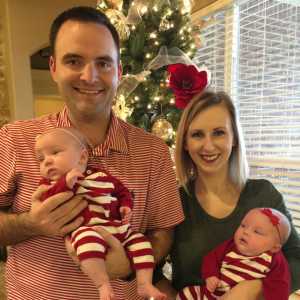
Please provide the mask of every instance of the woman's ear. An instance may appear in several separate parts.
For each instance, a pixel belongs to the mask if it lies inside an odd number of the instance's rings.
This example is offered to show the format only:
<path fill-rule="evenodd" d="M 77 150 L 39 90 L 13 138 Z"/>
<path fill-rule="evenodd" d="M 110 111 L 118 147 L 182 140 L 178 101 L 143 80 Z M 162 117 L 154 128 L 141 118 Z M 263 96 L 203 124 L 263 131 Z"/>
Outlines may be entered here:
<path fill-rule="evenodd" d="M 273 253 L 276 253 L 280 251 L 282 247 L 280 244 L 275 244 L 277 245 L 273 246 L 271 250 L 269 250 Z"/>
<path fill-rule="evenodd" d="M 234 137 L 233 136 L 232 147 L 236 146 L 236 138 Z"/>
<path fill-rule="evenodd" d="M 184 149 L 188 151 L 189 149 L 188 150 L 188 146 L 185 142 Z"/>
<path fill-rule="evenodd" d="M 80 159 L 79 163 L 82 164 L 86 164 L 88 162 L 88 158 L 89 156 L 87 150 L 82 150 L 80 155 Z"/>

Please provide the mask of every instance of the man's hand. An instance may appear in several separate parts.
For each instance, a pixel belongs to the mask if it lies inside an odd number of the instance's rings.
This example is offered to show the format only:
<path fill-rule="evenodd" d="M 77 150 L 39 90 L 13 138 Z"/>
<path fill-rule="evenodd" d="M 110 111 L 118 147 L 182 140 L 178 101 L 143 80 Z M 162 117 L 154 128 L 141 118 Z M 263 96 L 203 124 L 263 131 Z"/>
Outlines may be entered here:
<path fill-rule="evenodd" d="M 120 213 L 122 220 L 122 224 L 124 224 L 124 225 L 129 223 L 132 215 L 132 212 L 130 208 L 125 206 L 121 206 L 123 207 L 120 207 Z"/>
<path fill-rule="evenodd" d="M 128 259 L 125 251 L 120 241 L 113 236 L 106 230 L 99 226 L 95 228 L 96 232 L 100 234 L 107 244 L 109 251 L 108 255 L 106 256 L 107 260 L 105 261 L 105 265 L 107 273 L 110 279 L 119 279 L 126 278 L 131 275 L 133 271 L 130 266 L 130 263 Z M 68 253 L 75 263 L 75 264 L 80 265 L 78 257 L 73 248 L 71 242 L 70 237 L 66 235 L 65 240 L 65 245 Z"/>
<path fill-rule="evenodd" d="M 82 201 L 83 196 L 78 195 L 70 199 L 74 194 L 71 192 L 63 192 L 48 198 L 43 202 L 41 201 L 42 195 L 51 187 L 42 185 L 32 194 L 31 205 L 31 209 L 27 215 L 27 223 L 32 231 L 32 235 L 61 236 L 63 236 L 79 227 L 84 220 L 83 217 L 79 217 L 74 221 L 68 224 L 73 219 L 87 206 L 87 201 Z"/>
<path fill-rule="evenodd" d="M 84 176 L 78 168 L 74 168 L 69 172 L 67 173 L 66 178 L 66 182 L 67 186 L 71 188 L 74 187 L 75 184 L 79 176 L 79 178 L 84 178 Z"/>
<path fill-rule="evenodd" d="M 213 277 L 209 277 L 205 280 L 207 289 L 209 290 L 207 291 L 214 292 L 217 287 L 221 287 L 221 281 L 215 276 L 211 276 Z"/>

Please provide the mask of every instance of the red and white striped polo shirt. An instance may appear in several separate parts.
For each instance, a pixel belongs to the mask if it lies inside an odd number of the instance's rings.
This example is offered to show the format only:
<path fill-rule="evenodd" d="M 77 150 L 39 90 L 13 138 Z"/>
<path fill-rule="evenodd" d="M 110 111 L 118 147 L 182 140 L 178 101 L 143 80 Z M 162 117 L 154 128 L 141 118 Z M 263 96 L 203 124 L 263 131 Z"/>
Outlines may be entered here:
<path fill-rule="evenodd" d="M 132 229 L 144 233 L 152 229 L 171 227 L 183 221 L 184 217 L 168 147 L 162 140 L 140 129 L 117 118 L 112 110 L 110 126 L 106 141 L 91 151 L 89 165 L 106 170 L 121 181 L 131 192 L 134 202 L 133 215 L 131 221 Z M 89 279 L 75 265 L 66 252 L 64 244 L 60 237 L 36 236 L 11 247 L 6 269 L 6 281 L 8 293 L 8 299 L 48 299 L 73 299 L 82 299 L 86 300 L 99 299 L 98 291 Z M 41 177 L 34 150 L 36 136 L 52 127 L 59 126 L 71 126 L 64 106 L 59 113 L 46 116 L 31 120 L 16 121 L 3 126 L 0 131 L 0 206 L 10 206 L 14 212 L 24 212 L 30 209 L 31 195 L 37 188 Z M 112 280 L 112 286 L 118 299 L 134 300 L 143 299 L 136 294 L 136 281 L 126 283 L 120 280 Z"/>

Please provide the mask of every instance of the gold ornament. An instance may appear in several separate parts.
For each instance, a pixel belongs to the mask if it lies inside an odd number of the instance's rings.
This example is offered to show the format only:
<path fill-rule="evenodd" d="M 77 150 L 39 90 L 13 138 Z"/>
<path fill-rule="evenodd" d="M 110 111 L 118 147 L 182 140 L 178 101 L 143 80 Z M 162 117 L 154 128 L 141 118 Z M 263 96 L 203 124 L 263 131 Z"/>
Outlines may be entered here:
<path fill-rule="evenodd" d="M 115 27 L 119 35 L 120 41 L 121 42 L 125 41 L 125 40 L 129 39 L 130 34 L 130 30 L 128 26 L 122 21 L 118 22 L 115 26 Z"/>
<path fill-rule="evenodd" d="M 171 139 L 173 135 L 173 128 L 171 124 L 167 121 L 164 119 L 158 119 L 153 125 L 151 131 L 151 133 L 161 138 L 165 141 Z"/>
<path fill-rule="evenodd" d="M 162 82 L 161 84 L 160 82 L 160 87 L 164 89 L 164 90 L 168 90 L 170 87 L 169 83 L 167 82 Z"/>
<path fill-rule="evenodd" d="M 122 10 L 123 2 L 123 0 L 107 0 L 108 5 L 113 9 L 120 10 Z"/>
<path fill-rule="evenodd" d="M 160 31 L 164 31 L 170 28 L 170 26 L 169 21 L 165 18 L 163 18 L 160 23 L 159 25 L 159 29 Z"/>

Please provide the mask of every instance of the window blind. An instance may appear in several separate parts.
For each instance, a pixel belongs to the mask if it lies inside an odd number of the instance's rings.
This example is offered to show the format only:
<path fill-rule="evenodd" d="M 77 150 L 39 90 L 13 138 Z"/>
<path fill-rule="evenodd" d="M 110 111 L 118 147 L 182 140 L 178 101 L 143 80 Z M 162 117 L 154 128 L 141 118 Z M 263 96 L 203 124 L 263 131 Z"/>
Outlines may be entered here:
<path fill-rule="evenodd" d="M 201 32 L 208 44 L 199 48 L 195 57 L 199 61 L 205 61 L 206 66 L 211 70 L 213 79 L 210 89 L 215 90 L 224 90 L 229 93 L 235 104 L 244 133 L 247 152 L 247 157 L 250 167 L 250 178 L 257 179 L 266 179 L 272 182 L 279 191 L 283 194 L 286 204 L 294 219 L 294 223 L 300 235 L 300 0 L 251 0 L 249 1 L 237 1 L 232 5 L 225 7 L 219 11 L 215 12 L 216 23 Z"/>

